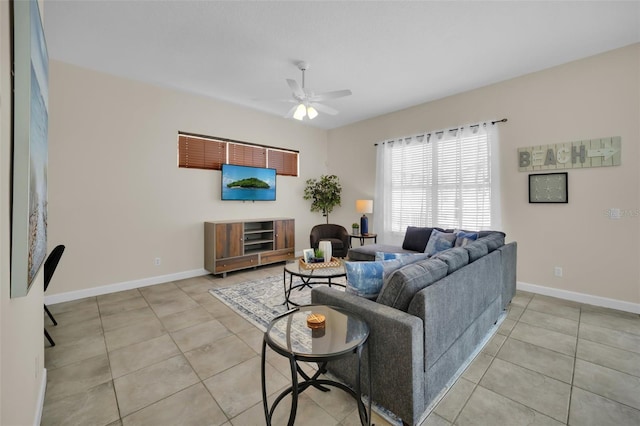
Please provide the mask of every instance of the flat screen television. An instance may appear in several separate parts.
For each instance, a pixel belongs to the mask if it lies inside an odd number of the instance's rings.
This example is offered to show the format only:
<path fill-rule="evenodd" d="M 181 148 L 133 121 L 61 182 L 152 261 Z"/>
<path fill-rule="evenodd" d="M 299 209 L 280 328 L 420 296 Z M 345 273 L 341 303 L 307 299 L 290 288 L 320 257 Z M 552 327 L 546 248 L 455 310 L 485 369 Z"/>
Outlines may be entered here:
<path fill-rule="evenodd" d="M 263 201 L 275 201 L 276 197 L 276 169 L 270 168 L 262 168 L 227 164 L 223 164 L 221 171 L 221 196 L 222 200 Z"/>

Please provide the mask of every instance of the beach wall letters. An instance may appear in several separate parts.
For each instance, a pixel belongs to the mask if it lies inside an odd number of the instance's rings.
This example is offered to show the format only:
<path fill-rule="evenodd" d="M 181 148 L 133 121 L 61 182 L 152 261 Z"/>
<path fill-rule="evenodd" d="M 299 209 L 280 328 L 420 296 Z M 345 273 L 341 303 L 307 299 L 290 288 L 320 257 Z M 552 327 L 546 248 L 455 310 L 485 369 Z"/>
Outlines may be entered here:
<path fill-rule="evenodd" d="M 546 145 L 518 148 L 518 165 L 519 171 L 534 171 L 614 166 L 621 165 L 621 137 L 612 137 Z"/>

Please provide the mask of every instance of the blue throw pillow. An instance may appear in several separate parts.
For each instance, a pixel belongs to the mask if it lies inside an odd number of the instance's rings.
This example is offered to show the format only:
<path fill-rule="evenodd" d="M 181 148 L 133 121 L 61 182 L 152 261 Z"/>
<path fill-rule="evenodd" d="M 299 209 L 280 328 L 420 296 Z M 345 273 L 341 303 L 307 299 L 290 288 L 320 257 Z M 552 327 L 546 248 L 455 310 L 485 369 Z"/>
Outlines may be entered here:
<path fill-rule="evenodd" d="M 344 262 L 347 279 L 347 285 L 344 292 L 353 294 L 370 299 L 376 299 L 383 285 L 385 277 L 397 269 L 403 266 L 402 260 L 396 259 L 394 260 L 366 262 Z"/>
<path fill-rule="evenodd" d="M 456 235 L 453 233 L 442 232 L 435 229 L 432 232 L 424 252 L 433 257 L 435 253 L 449 249 L 453 247 L 456 240 Z"/>
<path fill-rule="evenodd" d="M 428 258 L 428 256 L 423 253 L 397 253 L 375 252 L 375 261 L 395 260 L 396 259 L 401 260 L 405 265 L 416 261 L 421 260 Z"/>
<path fill-rule="evenodd" d="M 477 240 L 478 238 L 478 233 L 469 232 L 458 230 L 453 233 L 456 235 L 455 247 L 462 247 L 473 241 Z"/>

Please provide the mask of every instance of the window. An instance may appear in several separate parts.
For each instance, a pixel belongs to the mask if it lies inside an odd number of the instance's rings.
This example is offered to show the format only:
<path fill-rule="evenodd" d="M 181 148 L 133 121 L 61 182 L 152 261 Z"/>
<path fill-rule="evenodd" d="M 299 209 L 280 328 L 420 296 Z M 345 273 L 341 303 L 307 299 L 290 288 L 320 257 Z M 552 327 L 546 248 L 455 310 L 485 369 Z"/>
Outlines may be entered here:
<path fill-rule="evenodd" d="M 226 163 L 247 166 L 275 168 L 278 175 L 293 176 L 298 176 L 298 151 L 269 147 L 253 144 L 190 134 L 178 133 L 178 167 L 220 170 L 222 164 Z"/>
<path fill-rule="evenodd" d="M 497 226 L 494 211 L 498 203 L 493 201 L 496 197 L 495 188 L 497 175 L 492 172 L 492 137 L 484 126 L 470 126 L 470 127 L 392 140 L 378 145 L 378 174 L 376 184 L 376 211 L 382 211 L 382 218 L 376 218 L 376 227 L 389 236 L 391 241 L 404 236 L 407 226 L 422 226 L 479 230 Z"/>

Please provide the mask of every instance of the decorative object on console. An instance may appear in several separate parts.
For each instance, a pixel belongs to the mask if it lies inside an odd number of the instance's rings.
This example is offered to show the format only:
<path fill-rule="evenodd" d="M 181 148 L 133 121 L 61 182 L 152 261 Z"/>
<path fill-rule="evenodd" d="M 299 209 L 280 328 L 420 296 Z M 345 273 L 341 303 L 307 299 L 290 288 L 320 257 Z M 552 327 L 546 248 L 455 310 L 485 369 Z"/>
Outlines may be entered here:
<path fill-rule="evenodd" d="M 361 231 L 360 231 L 362 235 L 368 235 L 368 218 L 366 217 L 366 213 L 372 213 L 373 209 L 373 200 L 356 200 L 356 208 L 357 212 L 363 214 L 360 220 L 360 227 Z"/>
<path fill-rule="evenodd" d="M 352 235 L 359 235 L 359 233 L 360 225 L 357 223 L 353 223 L 352 226 Z"/>
<path fill-rule="evenodd" d="M 340 184 L 339 179 L 336 175 L 322 175 L 319 180 L 313 179 L 307 179 L 304 191 L 303 199 L 312 201 L 310 212 L 321 212 L 326 219 L 326 223 L 329 224 L 329 214 L 333 211 L 334 207 L 341 205 L 341 194 L 342 188 Z"/>
<path fill-rule="evenodd" d="M 564 172 L 563 173 L 529 174 L 529 203 L 568 203 L 568 173 Z"/>

